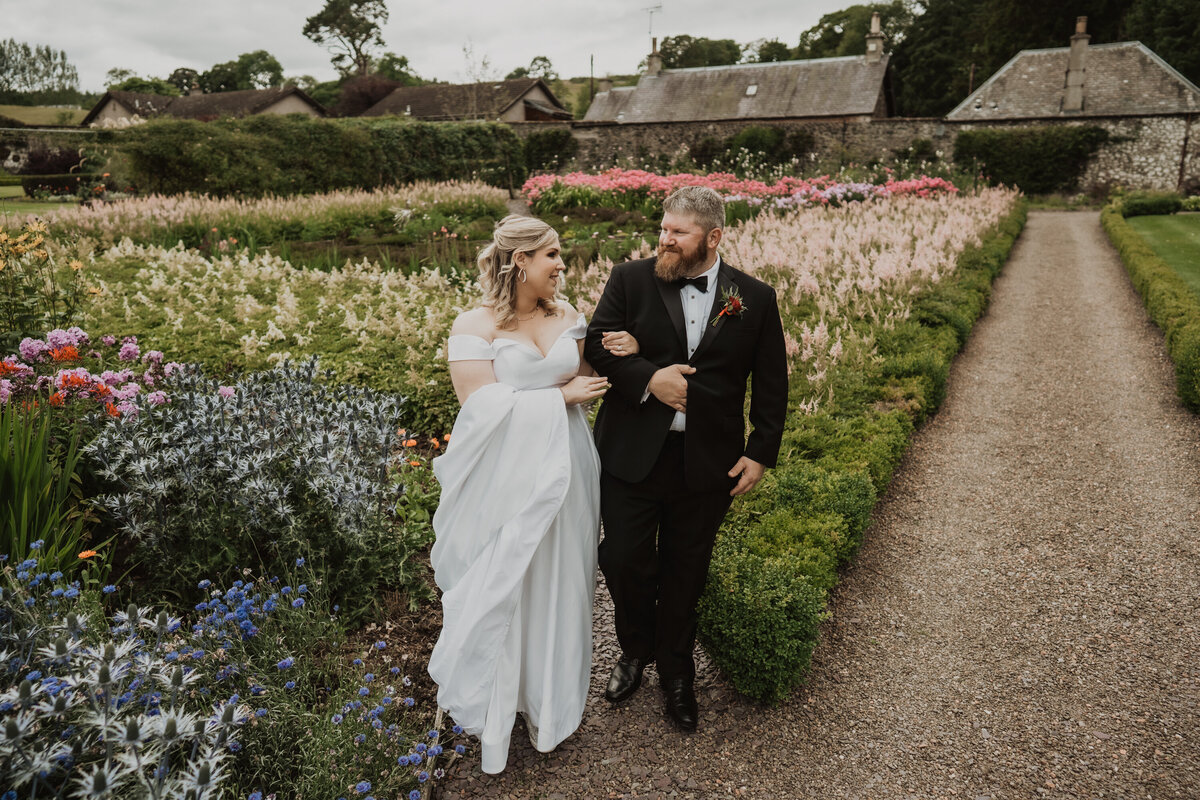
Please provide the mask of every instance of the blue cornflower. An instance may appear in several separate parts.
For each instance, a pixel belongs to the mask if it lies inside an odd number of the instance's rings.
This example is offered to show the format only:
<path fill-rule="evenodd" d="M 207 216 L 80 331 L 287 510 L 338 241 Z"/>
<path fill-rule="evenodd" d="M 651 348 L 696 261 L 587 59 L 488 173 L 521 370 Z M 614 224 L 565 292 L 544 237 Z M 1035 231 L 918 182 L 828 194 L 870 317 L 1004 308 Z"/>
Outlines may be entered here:
<path fill-rule="evenodd" d="M 364 682 L 370 682 L 374 680 L 375 676 L 373 673 L 368 672 L 363 676 Z"/>
<path fill-rule="evenodd" d="M 439 756 L 443 752 L 443 748 L 439 745 L 435 745 L 429 749 L 429 756 L 434 757 Z"/>
<path fill-rule="evenodd" d="M 29 577 L 29 572 L 25 570 L 19 570 L 17 573 L 17 578 L 22 581 L 26 581 Z"/>
<path fill-rule="evenodd" d="M 390 674 L 394 676 L 399 675 L 400 671 L 399 667 L 392 666 L 389 670 Z"/>
<path fill-rule="evenodd" d="M 356 744 L 360 744 L 364 743 L 366 738 L 364 734 L 359 734 L 353 738 Z"/>
<path fill-rule="evenodd" d="M 280 593 L 283 595 L 290 595 L 292 591 L 292 587 L 288 586 L 281 587 Z"/>
<path fill-rule="evenodd" d="M 297 588 L 298 593 L 302 594 L 306 594 L 308 590 L 306 584 L 300 584 Z"/>
<path fill-rule="evenodd" d="M 239 742 L 235 741 L 230 741 L 228 745 L 229 750 L 234 753 L 239 752 L 242 748 Z"/>
<path fill-rule="evenodd" d="M 427 734 L 429 738 L 433 739 L 437 739 L 440 733 L 436 730 L 430 730 Z"/>
<path fill-rule="evenodd" d="M 404 701 L 405 706 L 410 708 L 415 705 L 415 700 L 411 697 L 405 697 L 403 703 Z"/>
<path fill-rule="evenodd" d="M 288 690 L 293 690 L 296 686 L 295 681 L 290 680 L 285 683 L 284 688 Z"/>
<path fill-rule="evenodd" d="M 389 705 L 393 702 L 393 698 L 389 696 L 382 697 L 381 703 L 385 706 Z"/>
<path fill-rule="evenodd" d="M 387 643 L 381 640 L 376 642 L 374 646 L 378 650 L 382 650 L 387 647 Z"/>
<path fill-rule="evenodd" d="M 415 748 L 416 752 L 421 754 L 425 753 L 428 748 L 424 743 L 418 743 Z"/>
<path fill-rule="evenodd" d="M 200 602 L 194 606 L 194 610 L 198 611 L 202 611 L 207 610 L 208 606 L 208 602 Z"/>
<path fill-rule="evenodd" d="M 279 670 L 284 670 L 292 667 L 294 663 L 294 658 L 288 657 L 275 664 Z"/>
<path fill-rule="evenodd" d="M 454 725 L 452 728 L 452 732 L 457 735 L 462 734 L 464 729 L 459 725 Z"/>
<path fill-rule="evenodd" d="M 115 585 L 107 585 L 102 588 L 102 592 L 105 594 L 110 594 L 116 592 L 117 588 Z"/>
<path fill-rule="evenodd" d="M 333 606 L 333 610 L 336 614 L 336 612 L 340 611 L 340 605 L 336 604 Z"/>
<path fill-rule="evenodd" d="M 378 730 L 382 728 L 383 724 L 381 720 L 375 717 L 372 722 L 372 727 Z"/>
<path fill-rule="evenodd" d="M 33 670 L 25 676 L 27 680 L 35 681 L 41 678 L 43 674 L 37 670 Z"/>
<path fill-rule="evenodd" d="M 408 756 L 408 761 L 410 765 L 415 766 L 420 764 L 423 760 L 423 756 L 419 753 L 413 753 Z"/>
<path fill-rule="evenodd" d="M 428 773 L 425 771 L 420 771 L 417 776 L 419 782 L 423 783 L 427 781 L 429 777 Z"/>
<path fill-rule="evenodd" d="M 302 557 L 300 557 L 296 559 L 295 565 L 298 567 L 303 566 L 305 563 L 305 559 Z"/>
<path fill-rule="evenodd" d="M 51 596 L 55 598 L 59 598 L 64 594 L 64 590 L 60 588 L 56 588 L 51 592 Z"/>
<path fill-rule="evenodd" d="M 334 725 L 340 725 L 344 719 L 343 715 L 339 714 L 334 714 L 331 720 Z"/>
<path fill-rule="evenodd" d="M 358 696 L 363 697 L 369 695 L 369 689 L 366 687 L 360 687 L 358 691 Z"/>
<path fill-rule="evenodd" d="M 360 666 L 364 663 L 363 662 L 361 658 L 356 658 L 351 662 L 355 666 Z"/>
<path fill-rule="evenodd" d="M 265 717 L 269 711 L 265 708 L 260 708 L 255 711 L 255 716 L 259 718 Z"/>
<path fill-rule="evenodd" d="M 460 744 L 455 746 L 455 752 L 460 755 L 464 754 L 466 749 L 464 745 Z"/>
<path fill-rule="evenodd" d="M 421 793 L 418 789 L 414 789 L 410 791 L 408 796 L 410 800 L 421 800 Z"/>
<path fill-rule="evenodd" d="M 205 579 L 198 583 L 198 588 L 202 589 L 207 589 L 212 585 L 211 580 Z"/>
<path fill-rule="evenodd" d="M 292 603 L 292 608 L 300 608 L 304 606 L 305 602 L 304 598 L 296 598 Z"/>
<path fill-rule="evenodd" d="M 44 545 L 44 539 L 39 539 L 34 542 L 30 544 L 30 550 L 37 550 L 41 549 Z"/>
<path fill-rule="evenodd" d="M 262 800 L 262 795 L 261 791 L 255 791 L 248 796 L 247 800 Z"/>
<path fill-rule="evenodd" d="M 32 608 L 36 603 L 36 599 L 31 597 L 24 601 L 24 605 L 28 608 Z"/>
<path fill-rule="evenodd" d="M 80 591 L 77 587 L 72 586 L 65 591 L 64 596 L 69 599 L 72 599 L 80 595 Z"/>
<path fill-rule="evenodd" d="M 63 573 L 60 571 L 55 571 L 49 575 L 49 580 L 53 582 L 60 580 L 63 576 Z"/>

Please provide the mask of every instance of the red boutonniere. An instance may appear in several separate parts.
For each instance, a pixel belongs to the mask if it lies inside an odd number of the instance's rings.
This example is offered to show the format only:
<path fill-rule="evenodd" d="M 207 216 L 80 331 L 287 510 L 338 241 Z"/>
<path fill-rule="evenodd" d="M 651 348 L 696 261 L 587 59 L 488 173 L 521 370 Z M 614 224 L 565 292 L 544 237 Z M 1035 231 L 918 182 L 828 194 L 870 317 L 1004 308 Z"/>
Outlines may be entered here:
<path fill-rule="evenodd" d="M 722 308 L 711 324 L 716 326 L 721 317 L 727 316 L 732 317 L 740 317 L 747 308 L 736 286 L 723 292 L 722 297 Z"/>

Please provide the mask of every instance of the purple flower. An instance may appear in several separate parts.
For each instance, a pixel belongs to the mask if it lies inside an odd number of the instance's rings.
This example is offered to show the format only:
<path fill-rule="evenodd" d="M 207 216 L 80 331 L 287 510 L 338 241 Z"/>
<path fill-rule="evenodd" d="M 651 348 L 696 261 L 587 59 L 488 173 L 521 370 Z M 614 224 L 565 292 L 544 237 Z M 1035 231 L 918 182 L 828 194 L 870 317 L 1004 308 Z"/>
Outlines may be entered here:
<path fill-rule="evenodd" d="M 4 379 L 0 379 L 0 404 L 7 403 L 11 395 L 11 381 Z"/>
<path fill-rule="evenodd" d="M 231 386 L 220 386 L 218 390 L 218 394 L 222 397 L 226 398 L 231 397 L 235 394 L 235 389 Z"/>
<path fill-rule="evenodd" d="M 49 332 L 46 337 L 46 341 L 50 347 L 55 349 L 70 345 L 74 346 L 77 344 L 76 337 L 71 334 L 67 331 L 60 329 L 56 329 Z"/>
<path fill-rule="evenodd" d="M 123 344 L 119 352 L 118 356 L 121 361 L 134 361 L 140 356 L 140 350 L 136 343 L 128 342 Z"/>
<path fill-rule="evenodd" d="M 168 402 L 166 394 L 161 391 L 156 391 L 147 395 L 147 402 L 154 406 L 158 406 Z"/>
<path fill-rule="evenodd" d="M 176 372 L 182 370 L 183 365 L 177 362 L 168 362 L 163 367 L 164 375 L 169 377 Z"/>
<path fill-rule="evenodd" d="M 162 363 L 164 355 L 161 351 L 151 350 L 144 354 L 142 357 L 143 362 L 154 365 L 158 365 Z"/>
<path fill-rule="evenodd" d="M 77 326 L 74 326 L 67 329 L 66 333 L 74 337 L 76 346 L 81 347 L 85 346 L 90 343 L 90 338 L 87 333 Z"/>
<path fill-rule="evenodd" d="M 107 346 L 111 346 L 115 345 L 116 341 L 115 337 L 111 335 L 103 335 L 100 341 Z"/>
<path fill-rule="evenodd" d="M 43 360 L 42 356 L 51 349 L 47 343 L 38 339 L 26 338 L 21 341 L 18 347 L 19 353 L 24 361 L 37 363 Z"/>

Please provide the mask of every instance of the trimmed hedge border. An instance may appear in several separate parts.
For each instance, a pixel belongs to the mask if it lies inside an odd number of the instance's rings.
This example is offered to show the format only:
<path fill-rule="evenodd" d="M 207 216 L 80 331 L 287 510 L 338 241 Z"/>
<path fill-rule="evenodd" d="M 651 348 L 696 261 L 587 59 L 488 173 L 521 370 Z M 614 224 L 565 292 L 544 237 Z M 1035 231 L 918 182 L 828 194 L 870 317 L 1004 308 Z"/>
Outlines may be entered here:
<path fill-rule="evenodd" d="M 1141 297 L 1150 317 L 1164 332 L 1167 351 L 1175 367 L 1178 394 L 1187 408 L 1193 412 L 1200 413 L 1200 298 L 1164 260 L 1156 254 L 1145 238 L 1128 225 L 1119 210 L 1110 205 L 1101 211 L 1101 223 L 1113 245 L 1117 250 L 1134 286 Z"/>
<path fill-rule="evenodd" d="M 734 509 L 719 535 L 700 609 L 699 638 L 714 661 L 740 692 L 759 701 L 779 703 L 802 681 L 819 638 L 820 623 L 828 618 L 827 595 L 839 580 L 839 569 L 854 556 L 879 495 L 885 490 L 915 428 L 941 405 L 951 364 L 989 300 L 993 280 L 999 274 L 1026 220 L 1026 202 L 1020 199 L 978 247 L 965 249 L 952 276 L 915 297 L 910 318 L 890 330 L 876 332 L 880 358 L 866 371 L 840 370 L 835 377 L 834 405 L 813 415 L 790 415 L 778 468 L 770 471 L 762 487 Z"/>

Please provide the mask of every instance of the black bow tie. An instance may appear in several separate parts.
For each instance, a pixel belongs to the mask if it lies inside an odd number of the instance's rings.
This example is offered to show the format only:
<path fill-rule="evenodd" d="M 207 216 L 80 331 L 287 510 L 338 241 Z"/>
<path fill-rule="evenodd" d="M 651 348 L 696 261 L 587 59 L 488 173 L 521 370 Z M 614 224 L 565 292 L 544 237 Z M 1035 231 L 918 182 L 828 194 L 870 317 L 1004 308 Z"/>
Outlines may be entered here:
<path fill-rule="evenodd" d="M 677 279 L 672 283 L 681 289 L 688 285 L 692 285 L 701 291 L 706 293 L 708 289 L 709 276 L 700 276 L 689 278 L 686 277 Z"/>

